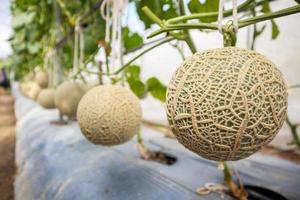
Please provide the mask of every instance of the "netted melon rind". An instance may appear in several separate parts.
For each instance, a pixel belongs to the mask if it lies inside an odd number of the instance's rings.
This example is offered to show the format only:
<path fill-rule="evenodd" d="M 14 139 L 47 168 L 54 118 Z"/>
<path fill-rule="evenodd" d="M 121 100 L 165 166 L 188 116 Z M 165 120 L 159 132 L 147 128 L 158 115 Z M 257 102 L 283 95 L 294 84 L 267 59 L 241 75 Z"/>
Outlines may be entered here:
<path fill-rule="evenodd" d="M 77 109 L 79 101 L 86 92 L 88 88 L 82 83 L 73 82 L 69 82 L 67 81 L 59 85 L 56 91 L 54 100 L 56 108 L 64 115 L 69 116 L 67 117 L 72 117 L 76 116 Z"/>
<path fill-rule="evenodd" d="M 47 88 L 48 86 L 48 73 L 44 71 L 40 71 L 36 73 L 35 80 L 40 87 L 43 88 Z"/>
<path fill-rule="evenodd" d="M 272 140 L 281 128 L 286 117 L 287 107 L 287 88 L 281 73 L 274 64 L 261 54 L 250 50 L 233 47 L 227 47 L 197 53 L 183 63 L 177 70 L 173 76 L 167 90 L 167 114 L 168 120 L 174 134 L 180 143 L 190 150 L 207 159 L 218 161 L 237 160 L 250 156 Z"/>
<path fill-rule="evenodd" d="M 37 100 L 38 103 L 43 107 L 47 109 L 50 109 L 55 108 L 54 98 L 55 96 L 55 89 L 53 88 L 46 88 L 48 89 L 43 89 L 39 94 Z"/>
<path fill-rule="evenodd" d="M 95 87 L 85 94 L 79 104 L 78 109 L 77 118 L 82 132 L 87 139 L 93 143 L 108 146 L 121 144 L 127 142 L 136 134 L 140 126 L 142 117 L 142 111 L 139 100 L 130 90 L 118 86 L 108 85 L 100 86 Z"/>

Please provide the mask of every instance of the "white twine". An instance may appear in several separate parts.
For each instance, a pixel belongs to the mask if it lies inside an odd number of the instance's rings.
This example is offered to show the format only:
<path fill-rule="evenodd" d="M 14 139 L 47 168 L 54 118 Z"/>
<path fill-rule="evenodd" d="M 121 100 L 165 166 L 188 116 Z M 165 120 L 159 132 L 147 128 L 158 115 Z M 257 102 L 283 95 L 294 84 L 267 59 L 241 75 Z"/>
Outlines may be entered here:
<path fill-rule="evenodd" d="M 49 49 L 44 58 L 44 65 L 45 65 L 49 75 L 49 85 L 50 87 L 53 86 L 53 61 L 52 63 L 53 55 L 53 50 Z"/>
<path fill-rule="evenodd" d="M 235 31 L 236 34 L 238 31 L 238 13 L 237 9 L 238 11 L 237 6 L 237 0 L 233 0 L 233 23 Z"/>
<path fill-rule="evenodd" d="M 224 4 L 224 0 L 219 0 L 218 17 L 218 29 L 220 33 L 223 33 L 222 29 L 223 25 L 223 12 Z M 237 0 L 232 0 L 233 12 L 233 24 L 236 34 L 238 31 L 238 14 L 237 9 L 238 11 L 237 6 Z"/>
<path fill-rule="evenodd" d="M 52 56 L 53 70 L 54 75 L 53 78 L 53 84 L 54 86 L 61 82 L 62 80 L 63 73 L 61 68 L 59 60 L 56 49 L 54 49 L 53 52 Z"/>
<path fill-rule="evenodd" d="M 122 18 L 123 12 L 128 3 L 128 0 L 104 0 L 100 8 L 101 16 L 105 19 L 106 23 L 105 43 L 110 43 L 112 48 L 110 57 L 109 58 L 109 62 L 111 70 L 113 70 L 117 66 L 121 66 L 122 64 L 122 22 Z M 111 30 L 110 28 L 111 25 Z"/>
<path fill-rule="evenodd" d="M 52 87 L 59 83 L 61 80 L 61 71 L 59 65 L 58 57 L 56 49 L 49 49 L 44 58 L 44 62 L 46 67 L 48 71 L 49 77 L 49 83 L 50 87 Z"/>
<path fill-rule="evenodd" d="M 73 65 L 73 74 L 74 76 L 77 72 L 79 67 L 83 64 L 84 54 L 84 37 L 82 29 L 80 25 L 80 16 L 76 21 L 74 33 L 74 48 Z M 78 51 L 79 53 L 79 58 L 78 55 Z"/>

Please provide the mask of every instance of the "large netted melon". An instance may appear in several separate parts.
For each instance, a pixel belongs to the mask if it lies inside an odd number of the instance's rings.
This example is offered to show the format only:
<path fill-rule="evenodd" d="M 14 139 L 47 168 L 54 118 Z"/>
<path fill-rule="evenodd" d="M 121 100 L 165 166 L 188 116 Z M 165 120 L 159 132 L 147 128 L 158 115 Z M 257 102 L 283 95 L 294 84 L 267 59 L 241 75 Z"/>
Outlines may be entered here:
<path fill-rule="evenodd" d="M 81 100 L 78 107 L 77 118 L 82 132 L 88 140 L 95 144 L 106 145 L 108 146 L 121 144 L 126 142 L 132 138 L 137 132 L 141 124 L 142 110 L 138 98 L 129 90 L 118 86 L 108 85 L 100 86 L 95 87 L 85 94 Z"/>
<path fill-rule="evenodd" d="M 41 91 L 38 96 L 37 101 L 42 107 L 49 109 L 55 108 L 54 98 L 55 96 L 55 92 L 56 92 L 54 88 L 48 88 L 41 90 Z"/>
<path fill-rule="evenodd" d="M 227 47 L 225 48 L 215 49 L 197 53 L 185 61 L 177 70 L 173 76 L 167 90 L 167 114 L 169 123 L 174 134 L 180 143 L 190 150 L 205 158 L 218 161 L 237 160 L 247 157 L 254 153 L 264 145 L 270 142 L 278 132 L 286 118 L 287 106 L 287 88 L 281 73 L 274 64 L 261 54 L 250 50 L 233 47 Z"/>
<path fill-rule="evenodd" d="M 82 83 L 70 82 L 64 82 L 57 88 L 54 99 L 55 105 L 63 115 L 70 117 L 76 116 L 77 107 L 79 102 L 82 97 L 86 92 L 89 88 Z"/>
<path fill-rule="evenodd" d="M 36 73 L 35 80 L 41 88 L 47 88 L 48 86 L 48 73 L 44 71 L 40 71 Z"/>

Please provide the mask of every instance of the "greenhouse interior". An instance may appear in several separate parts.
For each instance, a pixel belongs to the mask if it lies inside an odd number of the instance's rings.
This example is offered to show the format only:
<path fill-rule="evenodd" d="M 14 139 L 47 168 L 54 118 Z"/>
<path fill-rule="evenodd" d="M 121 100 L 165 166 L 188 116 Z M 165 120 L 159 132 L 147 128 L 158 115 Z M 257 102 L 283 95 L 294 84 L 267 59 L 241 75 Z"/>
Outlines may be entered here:
<path fill-rule="evenodd" d="M 300 27 L 300 0 L 78 0 L 74 1 L 60 0 L 1 0 L 0 7 L 0 200 L 220 200 L 300 200 Z"/>

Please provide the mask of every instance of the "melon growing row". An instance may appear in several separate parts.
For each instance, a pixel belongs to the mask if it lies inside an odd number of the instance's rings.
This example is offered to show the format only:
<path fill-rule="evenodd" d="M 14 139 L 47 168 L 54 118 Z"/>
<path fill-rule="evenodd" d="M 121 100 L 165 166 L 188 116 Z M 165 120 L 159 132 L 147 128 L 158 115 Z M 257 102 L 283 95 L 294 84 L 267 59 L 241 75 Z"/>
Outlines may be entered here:
<path fill-rule="evenodd" d="M 180 143 L 190 150 L 205 158 L 218 161 L 237 160 L 250 156 L 273 139 L 281 127 L 286 117 L 287 109 L 287 88 L 281 73 L 274 64 L 262 55 L 250 50 L 233 47 L 227 47 L 197 53 L 185 61 L 176 71 L 172 78 L 167 91 L 167 115 L 172 131 Z M 76 115 L 83 135 L 92 143 L 110 146 L 124 143 L 131 139 L 140 127 L 142 118 L 142 110 L 138 99 L 131 91 L 119 86 L 112 85 L 98 86 L 91 89 L 82 83 L 72 82 L 64 82 L 56 88 L 48 88 L 48 74 L 40 72 L 36 77 L 36 82 L 28 82 L 22 86 L 22 90 L 27 91 L 26 95 L 36 100 L 45 108 L 58 108 L 62 114 L 71 117 Z"/>
<path fill-rule="evenodd" d="M 29 82 L 21 84 L 21 89 L 25 95 L 38 102 L 43 107 L 47 109 L 57 108 L 62 114 L 71 117 L 77 116 L 78 121 L 83 134 L 89 141 L 95 144 L 107 145 L 108 146 L 121 144 L 126 142 L 131 139 L 138 130 L 141 124 L 142 118 L 142 110 L 138 98 L 130 90 L 117 86 L 110 85 L 93 87 L 77 82 L 65 81 L 56 88 L 47 88 L 49 76 L 46 72 L 37 72 L 35 79 L 36 82 Z"/>
<path fill-rule="evenodd" d="M 76 116 L 76 112 L 79 101 L 81 98 L 87 91 L 90 87 L 81 83 L 74 82 L 68 81 L 61 83 L 57 88 L 51 87 L 48 88 L 49 82 L 49 77 L 47 72 L 41 71 L 35 74 L 35 82 L 31 81 L 25 82 L 21 84 L 21 90 L 24 95 L 36 101 L 43 107 L 47 109 L 51 109 L 56 108 L 64 115 L 71 117 Z"/>

